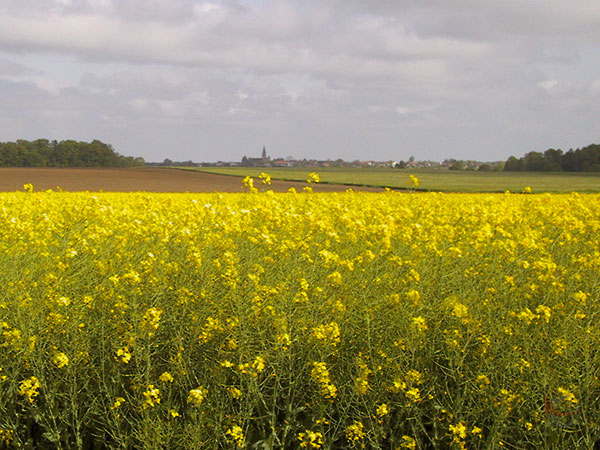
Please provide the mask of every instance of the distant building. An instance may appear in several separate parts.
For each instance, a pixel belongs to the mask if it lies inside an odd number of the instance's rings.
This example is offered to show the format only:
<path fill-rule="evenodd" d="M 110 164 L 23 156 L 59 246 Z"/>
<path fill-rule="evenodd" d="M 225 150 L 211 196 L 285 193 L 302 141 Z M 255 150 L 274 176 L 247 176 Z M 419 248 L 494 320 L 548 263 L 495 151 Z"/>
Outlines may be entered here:
<path fill-rule="evenodd" d="M 280 159 L 276 159 L 272 160 L 272 166 L 275 167 L 292 167 L 293 165 L 293 161 L 287 161 L 283 159 L 279 158 Z"/>
<path fill-rule="evenodd" d="M 265 145 L 263 148 L 262 153 L 260 158 L 254 158 L 245 156 L 242 158 L 241 165 L 245 167 L 268 167 L 272 165 L 271 159 L 267 154 Z"/>

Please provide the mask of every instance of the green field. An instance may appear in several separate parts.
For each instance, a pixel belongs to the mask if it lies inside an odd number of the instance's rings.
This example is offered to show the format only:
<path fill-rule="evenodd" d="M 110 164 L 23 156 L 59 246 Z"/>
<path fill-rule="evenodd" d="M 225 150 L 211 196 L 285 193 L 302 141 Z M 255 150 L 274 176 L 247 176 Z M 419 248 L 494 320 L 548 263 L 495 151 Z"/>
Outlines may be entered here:
<path fill-rule="evenodd" d="M 411 169 L 371 168 L 313 168 L 309 167 L 291 168 L 282 168 L 213 167 L 209 168 L 185 168 L 189 170 L 198 170 L 206 172 L 238 176 L 251 176 L 256 177 L 262 172 L 268 172 L 274 179 L 300 181 L 304 181 L 310 172 L 318 172 L 322 183 L 374 186 L 396 188 L 410 188 L 409 174 L 413 174 L 419 178 L 419 190 L 430 191 L 459 192 L 521 192 L 526 185 L 532 188 L 533 192 L 600 192 L 600 175 L 589 173 L 550 173 L 528 172 L 487 172 Z"/>

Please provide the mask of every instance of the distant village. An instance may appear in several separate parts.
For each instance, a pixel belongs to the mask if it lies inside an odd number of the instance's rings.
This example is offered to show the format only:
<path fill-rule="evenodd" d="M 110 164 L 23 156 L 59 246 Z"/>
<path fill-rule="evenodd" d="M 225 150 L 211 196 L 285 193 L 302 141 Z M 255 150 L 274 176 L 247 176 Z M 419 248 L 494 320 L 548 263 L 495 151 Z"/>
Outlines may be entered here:
<path fill-rule="evenodd" d="M 376 161 L 372 160 L 360 160 L 348 161 L 341 159 L 333 160 L 299 159 L 289 156 L 285 158 L 280 157 L 272 158 L 268 155 L 266 147 L 263 147 L 261 155 L 257 157 L 244 155 L 240 161 L 195 162 L 191 161 L 173 161 L 167 158 L 161 163 L 146 163 L 152 166 L 183 166 L 206 167 L 274 167 L 278 168 L 307 167 L 368 167 L 409 168 L 435 168 L 455 170 L 503 170 L 504 161 L 486 162 L 467 160 L 446 159 L 440 162 L 427 160 L 418 162 L 412 155 L 407 161 L 397 160 Z"/>

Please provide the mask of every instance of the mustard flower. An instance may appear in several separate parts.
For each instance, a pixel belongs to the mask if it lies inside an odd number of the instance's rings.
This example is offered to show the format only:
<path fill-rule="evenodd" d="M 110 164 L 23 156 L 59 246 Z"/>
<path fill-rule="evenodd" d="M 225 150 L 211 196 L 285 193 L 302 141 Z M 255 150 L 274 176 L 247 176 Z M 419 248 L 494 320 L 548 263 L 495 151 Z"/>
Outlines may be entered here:
<path fill-rule="evenodd" d="M 364 425 L 359 421 L 354 421 L 354 423 L 346 428 L 345 432 L 346 438 L 350 443 L 354 443 L 363 439 L 367 435 L 364 431 Z"/>
<path fill-rule="evenodd" d="M 198 386 L 200 387 L 193 389 L 189 391 L 189 396 L 188 394 L 187 402 L 195 406 L 199 406 L 203 402 L 205 398 L 208 393 L 208 390 L 202 386 Z"/>
<path fill-rule="evenodd" d="M 33 376 L 21 382 L 19 386 L 18 393 L 19 395 L 26 396 L 29 402 L 33 404 L 36 398 L 39 394 L 38 390 L 41 385 L 37 377 Z"/>
<path fill-rule="evenodd" d="M 241 448 L 245 447 L 245 438 L 243 430 L 240 426 L 236 425 L 230 428 L 226 431 L 226 435 L 230 436 L 231 439 L 236 446 L 236 447 Z"/>
<path fill-rule="evenodd" d="M 159 380 L 162 382 L 167 383 L 172 383 L 174 380 L 173 376 L 168 372 L 164 372 L 159 376 Z"/>
<path fill-rule="evenodd" d="M 147 391 L 143 392 L 143 395 L 145 399 L 142 404 L 142 408 L 144 409 L 158 405 L 161 401 L 160 396 L 160 390 L 153 385 L 149 385 Z"/>
<path fill-rule="evenodd" d="M 314 432 L 308 429 L 298 434 L 298 439 L 300 442 L 300 447 L 305 448 L 313 448 L 318 449 L 322 447 L 324 443 L 323 434 L 319 432 Z"/>
<path fill-rule="evenodd" d="M 52 363 L 58 368 L 62 368 L 68 365 L 69 363 L 69 359 L 67 355 L 65 353 L 61 352 L 55 352 L 52 358 Z"/>

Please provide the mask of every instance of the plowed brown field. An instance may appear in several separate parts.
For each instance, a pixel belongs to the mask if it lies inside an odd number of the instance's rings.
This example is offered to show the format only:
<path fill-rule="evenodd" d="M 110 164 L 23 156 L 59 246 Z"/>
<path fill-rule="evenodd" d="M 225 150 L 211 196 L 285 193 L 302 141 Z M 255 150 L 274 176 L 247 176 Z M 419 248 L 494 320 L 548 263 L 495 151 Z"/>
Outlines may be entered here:
<path fill-rule="evenodd" d="M 60 189 L 67 191 L 102 191 L 125 192 L 143 191 L 150 192 L 243 192 L 241 177 L 212 174 L 194 171 L 159 168 L 103 169 L 91 168 L 0 168 L 0 191 L 16 191 L 23 190 L 23 185 L 27 183 L 33 183 L 35 190 Z M 272 189 L 277 192 L 284 192 L 293 187 L 300 191 L 308 183 L 281 181 L 273 181 Z M 344 191 L 351 186 L 321 184 L 314 186 L 315 192 Z M 370 191 L 380 191 L 383 189 L 371 188 L 360 188 L 352 186 L 353 190 Z M 256 186 L 260 184 L 260 180 L 255 180 Z"/>

